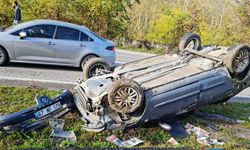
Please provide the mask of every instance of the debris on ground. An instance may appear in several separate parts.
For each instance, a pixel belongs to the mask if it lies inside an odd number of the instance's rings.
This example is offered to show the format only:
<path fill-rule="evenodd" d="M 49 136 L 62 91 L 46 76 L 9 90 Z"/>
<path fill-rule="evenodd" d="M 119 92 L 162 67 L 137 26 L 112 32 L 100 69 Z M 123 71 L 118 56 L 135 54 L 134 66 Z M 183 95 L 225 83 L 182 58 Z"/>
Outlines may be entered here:
<path fill-rule="evenodd" d="M 75 134 L 74 131 L 64 131 L 63 128 L 65 123 L 64 120 L 60 119 L 51 119 L 49 122 L 49 124 L 52 128 L 53 130 L 51 134 L 50 133 L 50 137 L 61 138 L 63 138 L 68 140 L 72 142 L 76 142 L 77 139 Z"/>
<path fill-rule="evenodd" d="M 126 141 L 123 141 L 118 138 L 114 135 L 112 135 L 106 139 L 108 141 L 120 147 L 133 147 L 142 143 L 143 143 L 143 141 L 137 138 L 132 138 Z"/>
<path fill-rule="evenodd" d="M 161 123 L 160 121 L 159 126 L 165 130 L 170 131 L 171 130 L 171 126 L 170 125 L 166 123 Z"/>
<path fill-rule="evenodd" d="M 216 139 L 213 139 L 210 135 L 210 133 L 203 129 L 192 125 L 193 124 L 187 123 L 185 126 L 185 128 L 188 134 L 191 134 L 192 132 L 196 135 L 197 141 L 198 143 L 203 144 L 208 146 L 215 145 L 223 145 L 224 143 L 225 142 L 220 142 Z"/>
<path fill-rule="evenodd" d="M 108 142 L 112 143 L 120 147 L 121 147 L 125 146 L 121 143 L 124 143 L 114 135 L 112 135 L 105 140 L 110 141 Z"/>
<path fill-rule="evenodd" d="M 133 147 L 142 143 L 143 143 L 143 141 L 137 138 L 133 138 L 124 142 L 122 143 L 127 147 Z"/>
<path fill-rule="evenodd" d="M 194 114 L 196 117 L 206 120 L 212 120 L 221 121 L 233 124 L 240 124 L 245 123 L 245 120 L 234 119 L 232 118 L 217 114 L 209 114 L 198 112 Z"/>
<path fill-rule="evenodd" d="M 167 141 L 168 144 L 173 145 L 177 145 L 178 143 L 173 137 Z"/>
<path fill-rule="evenodd" d="M 187 135 L 188 134 L 191 134 L 191 130 L 193 127 L 194 126 L 188 123 L 184 126 L 186 130 Z"/>
<path fill-rule="evenodd" d="M 170 122 L 169 123 L 170 127 L 171 125 L 171 130 L 169 132 L 170 135 L 175 138 L 184 138 L 188 137 L 188 134 L 187 133 L 183 127 L 178 121 L 179 120 L 174 119 L 176 120 L 174 120 Z"/>
<path fill-rule="evenodd" d="M 172 120 L 171 122 L 165 123 L 159 123 L 159 126 L 165 130 L 167 130 L 172 137 L 177 138 L 186 138 L 188 135 L 182 125 L 176 120 Z"/>

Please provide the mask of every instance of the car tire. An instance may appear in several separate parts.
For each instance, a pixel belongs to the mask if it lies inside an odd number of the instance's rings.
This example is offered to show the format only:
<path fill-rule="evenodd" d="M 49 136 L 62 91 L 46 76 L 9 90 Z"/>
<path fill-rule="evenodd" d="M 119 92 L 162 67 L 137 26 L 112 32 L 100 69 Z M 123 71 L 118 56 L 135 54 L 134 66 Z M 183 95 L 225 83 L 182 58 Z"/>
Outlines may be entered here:
<path fill-rule="evenodd" d="M 250 50 L 249 46 L 245 45 L 241 44 L 243 45 L 238 45 L 233 47 L 229 49 L 229 51 L 226 56 L 224 60 L 224 63 L 228 69 L 228 71 L 234 76 L 232 77 L 238 80 L 238 81 L 242 81 L 248 76 L 250 67 Z"/>
<path fill-rule="evenodd" d="M 193 49 L 195 50 L 199 50 L 201 46 L 201 39 L 199 35 L 194 33 L 188 33 L 184 35 L 181 39 L 178 47 L 180 51 L 182 51 L 186 49 L 187 48 Z"/>
<path fill-rule="evenodd" d="M 86 62 L 93 58 L 98 58 L 94 55 L 87 55 L 89 56 L 84 57 L 82 61 L 81 62 L 81 66 L 80 66 L 83 70 L 85 63 L 86 65 Z"/>
<path fill-rule="evenodd" d="M 9 57 L 5 49 L 1 47 L 0 48 L 0 66 L 6 65 L 9 61 Z"/>
<path fill-rule="evenodd" d="M 89 60 L 88 60 L 83 67 L 83 80 L 85 81 L 92 77 L 101 75 L 105 74 L 104 72 L 100 71 L 100 69 L 107 70 L 105 71 L 110 71 L 110 66 L 101 58 L 93 58 Z"/>
<path fill-rule="evenodd" d="M 108 94 L 108 100 L 110 108 L 115 111 L 124 114 L 128 114 L 133 113 L 140 109 L 142 107 L 144 99 L 143 89 L 140 86 L 140 85 L 135 82 L 131 80 L 126 79 L 122 79 L 117 81 L 112 85 L 112 86 Z"/>

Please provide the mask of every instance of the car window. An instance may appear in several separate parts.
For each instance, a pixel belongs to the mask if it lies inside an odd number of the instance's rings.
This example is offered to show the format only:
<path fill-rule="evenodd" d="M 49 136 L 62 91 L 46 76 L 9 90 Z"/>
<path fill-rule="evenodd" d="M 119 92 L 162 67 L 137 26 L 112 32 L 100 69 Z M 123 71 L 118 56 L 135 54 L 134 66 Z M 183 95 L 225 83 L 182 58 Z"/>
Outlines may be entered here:
<path fill-rule="evenodd" d="M 62 27 L 58 26 L 57 28 L 56 39 L 69 40 L 79 41 L 79 37 L 80 31 L 75 29 L 64 27 Z"/>
<path fill-rule="evenodd" d="M 86 34 L 82 32 L 81 33 L 80 41 L 93 42 L 94 40 Z"/>
<path fill-rule="evenodd" d="M 21 30 L 16 31 L 12 33 L 11 34 L 11 35 L 18 36 L 19 36 L 19 33 L 22 32 L 22 28 Z"/>
<path fill-rule="evenodd" d="M 90 31 L 90 34 L 91 32 L 94 36 L 103 41 L 107 41 L 105 39 L 95 33 L 96 32 Z"/>
<path fill-rule="evenodd" d="M 55 26 L 53 25 L 39 25 L 30 27 L 24 29 L 23 31 L 26 32 L 28 37 L 37 38 L 53 38 L 55 30 Z"/>

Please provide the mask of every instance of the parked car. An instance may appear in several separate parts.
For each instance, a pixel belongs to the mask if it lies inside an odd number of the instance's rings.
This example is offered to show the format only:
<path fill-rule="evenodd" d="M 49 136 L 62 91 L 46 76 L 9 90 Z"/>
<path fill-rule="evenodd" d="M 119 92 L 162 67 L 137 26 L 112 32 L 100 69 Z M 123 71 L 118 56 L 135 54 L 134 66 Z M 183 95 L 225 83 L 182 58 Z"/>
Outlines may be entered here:
<path fill-rule="evenodd" d="M 47 20 L 35 20 L 33 21 L 26 22 L 4 29 L 0 34 L 0 66 L 8 63 L 9 62 L 14 62 L 31 63 L 40 64 L 57 65 L 79 67 L 83 67 L 87 60 L 94 58 L 101 58 L 104 63 L 105 63 L 104 67 L 113 67 L 115 64 L 116 53 L 115 52 L 115 44 L 111 41 L 105 39 L 99 36 L 95 33 L 87 28 L 83 26 L 78 25 L 59 21 Z"/>
<path fill-rule="evenodd" d="M 94 131 L 98 132 L 107 129 L 113 129 L 131 127 L 144 124 L 153 121 L 169 121 L 176 116 L 192 112 L 204 106 L 216 103 L 225 102 L 246 88 L 250 86 L 250 78 L 249 74 L 250 66 L 250 48 L 246 45 L 238 45 L 233 47 L 211 46 L 201 46 L 201 42 L 200 37 L 196 34 L 189 33 L 182 38 L 179 47 L 181 51 L 180 55 L 160 55 L 125 64 L 118 67 L 113 72 L 99 76 L 95 76 L 85 81 L 80 81 L 76 87 L 70 92 L 66 92 L 54 100 L 45 97 L 37 99 L 38 106 L 23 111 L 3 116 L 0 116 L 0 128 L 9 131 L 20 129 L 26 130 L 38 127 L 52 117 L 60 117 L 63 110 L 71 110 L 74 105 L 81 114 L 85 124 L 83 128 L 88 131 Z"/>

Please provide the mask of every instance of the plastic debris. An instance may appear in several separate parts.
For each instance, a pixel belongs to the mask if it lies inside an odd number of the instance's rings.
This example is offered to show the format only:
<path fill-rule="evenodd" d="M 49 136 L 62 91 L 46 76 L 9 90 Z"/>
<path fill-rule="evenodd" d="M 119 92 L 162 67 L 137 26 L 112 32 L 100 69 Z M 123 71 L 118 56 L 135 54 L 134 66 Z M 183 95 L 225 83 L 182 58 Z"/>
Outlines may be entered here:
<path fill-rule="evenodd" d="M 166 123 L 164 122 L 159 123 L 159 126 L 165 130 L 167 130 L 171 136 L 171 137 L 176 138 L 185 138 L 189 135 L 187 133 L 181 124 L 175 119 L 171 121 Z"/>
<path fill-rule="evenodd" d="M 121 143 L 124 143 L 114 135 L 112 135 L 106 139 L 108 141 L 120 147 L 121 147 L 125 146 Z"/>
<path fill-rule="evenodd" d="M 193 126 L 194 125 L 192 125 L 188 123 L 183 127 L 185 127 L 187 134 L 191 134 L 191 130 Z"/>
<path fill-rule="evenodd" d="M 242 124 L 246 122 L 245 120 L 241 120 L 237 119 L 236 122 L 240 124 Z"/>
<path fill-rule="evenodd" d="M 208 132 L 205 130 L 198 127 L 196 127 L 192 125 L 189 123 L 188 122 L 185 126 L 185 128 L 188 134 L 191 134 L 192 132 L 196 135 L 197 141 L 198 143 L 210 146 L 213 145 L 223 145 L 224 143 L 225 142 L 220 142 L 216 139 L 214 139 L 211 137 L 210 136 L 209 132 Z"/>
<path fill-rule="evenodd" d="M 143 143 L 143 141 L 137 138 L 133 138 L 131 139 L 124 142 L 123 141 L 123 145 L 125 145 L 125 147 L 133 147 L 142 143 Z"/>
<path fill-rule="evenodd" d="M 159 126 L 164 129 L 168 131 L 172 130 L 171 129 L 171 126 L 169 124 L 165 123 L 159 123 Z"/>
<path fill-rule="evenodd" d="M 167 141 L 168 144 L 173 145 L 177 145 L 178 143 L 173 137 Z"/>
<path fill-rule="evenodd" d="M 49 125 L 53 128 L 52 134 L 51 132 L 50 137 L 52 137 L 63 138 L 73 142 L 76 142 L 77 139 L 75 134 L 74 131 L 63 131 L 64 123 L 65 125 L 64 120 L 60 119 L 52 119 L 49 121 Z"/>
<path fill-rule="evenodd" d="M 120 147 L 133 147 L 142 143 L 143 143 L 143 141 L 137 138 L 133 138 L 129 140 L 125 141 L 123 141 L 118 138 L 114 135 L 112 135 L 106 139 L 108 141 Z"/>

